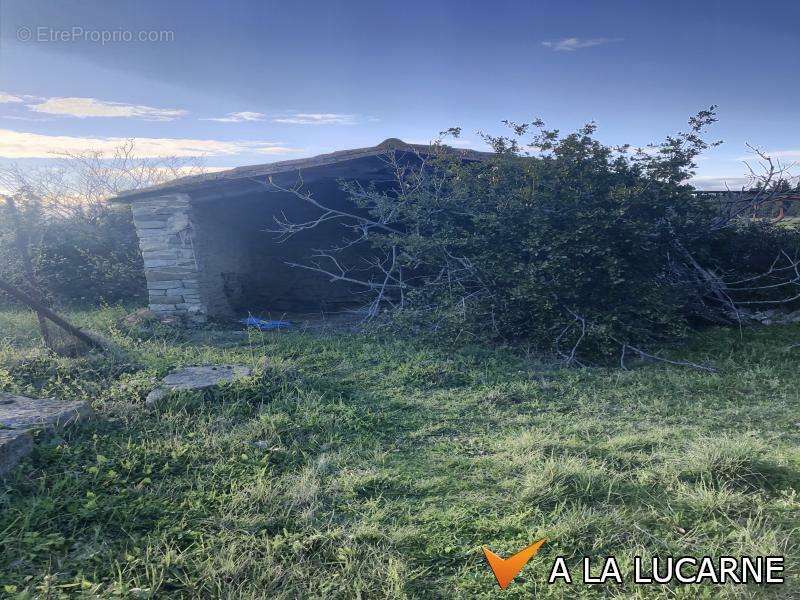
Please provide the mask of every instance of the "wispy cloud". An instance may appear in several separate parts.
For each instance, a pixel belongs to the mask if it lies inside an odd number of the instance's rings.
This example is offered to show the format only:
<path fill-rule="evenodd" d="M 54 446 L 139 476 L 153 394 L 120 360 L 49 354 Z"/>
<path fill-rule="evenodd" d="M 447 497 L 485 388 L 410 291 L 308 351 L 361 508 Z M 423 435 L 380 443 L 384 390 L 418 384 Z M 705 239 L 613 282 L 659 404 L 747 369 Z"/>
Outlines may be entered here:
<path fill-rule="evenodd" d="M 800 149 L 790 149 L 788 150 L 783 150 L 763 151 L 763 154 L 768 157 L 775 159 L 779 159 L 784 162 L 789 161 L 800 161 Z M 754 152 L 746 156 L 738 157 L 736 160 L 740 161 L 755 162 L 763 160 Z"/>
<path fill-rule="evenodd" d="M 228 113 L 225 117 L 203 118 L 199 120 L 215 121 L 218 122 L 246 122 L 261 121 L 265 120 L 266 116 L 265 114 L 259 112 L 247 111 L 242 111 L 238 112 Z"/>
<path fill-rule="evenodd" d="M 47 98 L 31 96 L 20 96 L 0 91 L 0 103 L 23 103 L 28 110 L 34 113 L 81 118 L 128 118 L 155 121 L 171 121 L 189 114 L 186 110 L 174 108 L 160 108 L 144 105 L 138 105 L 87 97 L 53 97 Z M 229 123 L 255 122 L 270 120 L 274 123 L 302 125 L 354 125 L 359 120 L 355 114 L 335 113 L 288 112 L 271 118 L 264 113 L 253 111 L 229 112 L 221 117 L 204 117 L 199 120 Z M 374 117 L 367 121 L 378 121 Z"/>
<path fill-rule="evenodd" d="M 30 122 L 45 122 L 55 120 L 51 117 L 38 117 L 34 116 L 14 115 L 0 115 L 0 119 L 15 120 Z"/>
<path fill-rule="evenodd" d="M 94 98 L 74 97 L 53 97 L 27 107 L 34 112 L 83 118 L 97 117 L 112 118 L 135 118 L 156 121 L 170 121 L 185 115 L 187 111 L 180 109 L 158 108 L 142 105 L 137 105 L 99 100 Z"/>
<path fill-rule="evenodd" d="M 0 103 L 21 103 L 25 101 L 22 97 L 10 94 L 4 92 L 0 92 Z"/>
<path fill-rule="evenodd" d="M 569 37 L 554 41 L 546 41 L 542 42 L 543 46 L 550 48 L 554 51 L 558 51 L 571 52 L 580 49 L 598 46 L 622 41 L 622 38 L 611 38 L 607 37 L 589 38 Z"/>
<path fill-rule="evenodd" d="M 356 123 L 356 116 L 351 114 L 331 113 L 294 113 L 288 116 L 275 117 L 272 122 L 287 124 L 314 125 L 351 125 Z"/>
<path fill-rule="evenodd" d="M 275 142 L 257 141 L 227 141 L 208 139 L 171 138 L 135 138 L 136 155 L 142 158 L 152 158 L 169 156 L 184 157 L 234 155 L 246 153 L 273 155 L 290 154 L 299 150 Z M 13 158 L 50 158 L 59 153 L 95 151 L 111 156 L 116 148 L 128 141 L 124 138 L 114 137 L 95 137 L 56 136 L 0 129 L 0 157 Z"/>
<path fill-rule="evenodd" d="M 735 190 L 740 190 L 748 187 L 753 182 L 749 177 L 741 176 L 695 176 L 689 182 L 696 188 L 702 190 L 724 190 L 728 189 Z"/>

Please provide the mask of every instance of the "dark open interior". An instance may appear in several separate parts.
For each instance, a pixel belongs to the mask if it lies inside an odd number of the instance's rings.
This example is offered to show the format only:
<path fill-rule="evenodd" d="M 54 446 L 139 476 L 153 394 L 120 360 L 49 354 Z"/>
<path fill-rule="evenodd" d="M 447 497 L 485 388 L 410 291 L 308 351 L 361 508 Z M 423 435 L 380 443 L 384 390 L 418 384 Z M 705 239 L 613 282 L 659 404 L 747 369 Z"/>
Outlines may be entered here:
<path fill-rule="evenodd" d="M 295 222 L 308 221 L 321 215 L 319 209 L 289 193 L 275 192 L 256 186 L 250 193 L 224 198 L 210 198 L 193 202 L 193 220 L 196 230 L 196 252 L 201 262 L 202 284 L 210 316 L 243 316 L 286 312 L 293 313 L 336 313 L 355 309 L 364 303 L 363 288 L 351 283 L 331 281 L 325 274 L 290 266 L 286 263 L 309 263 L 315 249 L 326 248 L 341 242 L 346 231 L 341 221 L 330 221 L 281 242 L 274 232 L 276 214 Z M 354 211 L 341 189 L 336 172 L 322 177 L 318 176 L 304 186 L 315 198 L 329 206 Z M 343 264 L 364 265 L 362 247 L 339 254 Z M 364 183 L 375 183 L 375 178 L 370 176 Z"/>

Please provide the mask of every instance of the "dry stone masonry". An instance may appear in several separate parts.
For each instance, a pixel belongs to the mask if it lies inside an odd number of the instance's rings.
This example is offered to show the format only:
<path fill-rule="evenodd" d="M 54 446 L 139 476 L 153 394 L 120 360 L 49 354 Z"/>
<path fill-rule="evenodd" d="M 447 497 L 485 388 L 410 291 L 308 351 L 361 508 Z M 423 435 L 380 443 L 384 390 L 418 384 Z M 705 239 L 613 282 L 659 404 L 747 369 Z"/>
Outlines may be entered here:
<path fill-rule="evenodd" d="M 181 315 L 197 322 L 204 322 L 208 309 L 202 301 L 199 258 L 195 250 L 193 234 L 194 230 L 190 200 L 187 194 L 173 194 L 164 196 L 147 198 L 132 205 L 133 218 L 138 233 L 141 252 L 143 257 L 148 288 L 150 309 L 159 316 Z"/>

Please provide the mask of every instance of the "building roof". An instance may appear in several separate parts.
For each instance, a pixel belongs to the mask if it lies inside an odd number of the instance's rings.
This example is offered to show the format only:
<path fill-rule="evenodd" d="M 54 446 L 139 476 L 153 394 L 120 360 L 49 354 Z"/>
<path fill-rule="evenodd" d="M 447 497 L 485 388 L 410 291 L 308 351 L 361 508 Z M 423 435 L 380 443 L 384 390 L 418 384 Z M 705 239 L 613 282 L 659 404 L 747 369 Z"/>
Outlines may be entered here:
<path fill-rule="evenodd" d="M 395 138 L 390 138 L 375 146 L 363 148 L 337 151 L 312 157 L 248 166 L 237 167 L 229 170 L 183 177 L 164 183 L 144 188 L 122 192 L 111 200 L 118 202 L 129 202 L 142 198 L 174 193 L 187 193 L 210 186 L 218 186 L 227 182 L 232 183 L 254 178 L 298 171 L 313 168 L 326 166 L 363 158 L 381 155 L 394 150 L 411 152 L 423 155 L 430 155 L 435 150 L 433 145 L 409 144 Z M 454 148 L 447 146 L 438 146 L 468 161 L 486 160 L 492 153 Z"/>

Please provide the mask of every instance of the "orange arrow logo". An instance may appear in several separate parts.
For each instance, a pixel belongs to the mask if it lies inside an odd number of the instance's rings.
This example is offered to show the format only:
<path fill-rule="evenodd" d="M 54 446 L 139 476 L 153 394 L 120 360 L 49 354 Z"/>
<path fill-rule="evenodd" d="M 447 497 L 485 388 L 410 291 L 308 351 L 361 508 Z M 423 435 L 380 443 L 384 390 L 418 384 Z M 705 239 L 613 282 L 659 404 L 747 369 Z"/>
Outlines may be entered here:
<path fill-rule="evenodd" d="M 545 543 L 546 539 L 541 539 L 515 554 L 506 559 L 502 558 L 493 552 L 485 545 L 482 547 L 487 561 L 494 574 L 501 589 L 505 589 L 529 561 L 537 553 L 541 546 Z"/>

